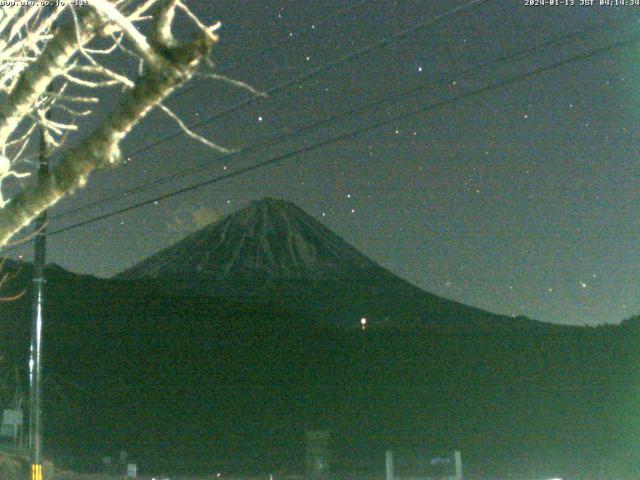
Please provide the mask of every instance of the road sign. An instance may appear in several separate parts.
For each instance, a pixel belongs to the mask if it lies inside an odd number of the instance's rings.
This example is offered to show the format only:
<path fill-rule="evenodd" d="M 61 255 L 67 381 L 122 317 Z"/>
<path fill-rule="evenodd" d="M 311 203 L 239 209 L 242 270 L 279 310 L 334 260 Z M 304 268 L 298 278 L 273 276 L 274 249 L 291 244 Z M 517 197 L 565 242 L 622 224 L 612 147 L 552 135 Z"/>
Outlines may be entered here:
<path fill-rule="evenodd" d="M 5 409 L 3 413 L 3 418 L 2 425 L 10 425 L 19 426 L 23 424 L 23 415 L 21 410 L 9 409 Z"/>

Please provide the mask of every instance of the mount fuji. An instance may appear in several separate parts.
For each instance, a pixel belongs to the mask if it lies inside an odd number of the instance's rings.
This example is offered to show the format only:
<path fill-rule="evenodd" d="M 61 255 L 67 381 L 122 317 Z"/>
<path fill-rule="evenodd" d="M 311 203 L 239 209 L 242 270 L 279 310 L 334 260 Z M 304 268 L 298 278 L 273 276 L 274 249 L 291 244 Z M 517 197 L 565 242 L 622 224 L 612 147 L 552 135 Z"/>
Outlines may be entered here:
<path fill-rule="evenodd" d="M 525 477 L 535 463 L 569 478 L 573 469 L 588 473 L 603 462 L 637 472 L 634 437 L 639 428 L 620 412 L 640 412 L 636 390 L 627 386 L 638 384 L 640 322 L 636 319 L 619 326 L 594 328 L 552 324 L 497 315 L 425 292 L 378 265 L 291 203 L 266 198 L 196 232 L 110 280 L 75 274 L 52 264 L 47 271 L 43 352 L 46 378 L 43 411 L 46 419 L 45 442 L 51 454 L 65 458 L 79 469 L 91 469 L 100 458 L 125 449 L 147 471 L 158 468 L 183 474 L 226 472 L 304 471 L 304 450 L 299 441 L 307 429 L 330 429 L 337 456 L 332 467 L 337 472 L 367 471 L 385 444 L 397 451 L 415 451 L 415 445 L 464 446 L 466 472 L 478 478 L 499 477 L 498 465 L 514 465 L 514 476 Z M 5 261 L 2 272 L 13 276 L 0 294 L 18 299 L 0 304 L 0 372 L 7 383 L 17 375 L 14 388 L 0 389 L 0 404 L 9 405 L 19 383 L 26 392 L 32 294 L 32 265 Z M 361 317 L 367 317 L 367 331 L 359 330 Z"/>
<path fill-rule="evenodd" d="M 363 317 L 372 325 L 410 326 L 420 324 L 452 327 L 539 326 L 543 323 L 521 317 L 514 318 L 494 314 L 428 293 L 400 278 L 363 254 L 293 203 L 273 198 L 265 198 L 254 202 L 218 222 L 210 224 L 117 275 L 116 279 L 124 281 L 161 283 L 165 288 L 194 291 L 239 300 L 251 300 L 285 305 L 287 309 L 320 320 L 343 326 L 357 326 Z"/>

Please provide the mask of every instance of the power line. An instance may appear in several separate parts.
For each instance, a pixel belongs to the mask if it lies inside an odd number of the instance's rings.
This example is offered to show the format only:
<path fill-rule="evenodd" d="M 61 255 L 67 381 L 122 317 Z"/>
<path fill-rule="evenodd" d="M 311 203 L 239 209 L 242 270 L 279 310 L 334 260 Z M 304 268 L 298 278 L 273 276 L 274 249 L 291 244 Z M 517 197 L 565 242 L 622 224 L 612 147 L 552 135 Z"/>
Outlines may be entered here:
<path fill-rule="evenodd" d="M 296 31 L 292 32 L 280 39 L 273 42 L 269 45 L 259 48 L 253 53 L 233 62 L 222 69 L 223 74 L 227 72 L 244 65 L 250 60 L 259 58 L 265 53 L 276 48 L 282 44 L 308 32 L 314 30 L 318 27 L 330 21 L 348 14 L 374 0 L 361 0 L 350 6 L 341 9 L 334 13 L 329 15 L 315 22 L 310 26 L 303 27 Z M 185 90 L 189 91 L 198 87 L 193 87 Z"/>
<path fill-rule="evenodd" d="M 573 32 L 538 44 L 520 51 L 500 56 L 490 61 L 477 64 L 457 72 L 443 75 L 437 79 L 400 92 L 384 96 L 375 101 L 362 104 L 351 109 L 325 118 L 301 127 L 290 133 L 276 135 L 233 152 L 216 158 L 217 162 L 244 155 L 269 146 L 296 138 L 317 128 L 370 109 L 391 101 L 396 100 L 444 83 L 448 83 L 453 79 L 466 78 L 481 70 L 496 66 L 500 64 L 522 59 L 540 50 L 601 29 L 617 22 L 604 22 L 593 27 Z M 53 220 L 78 213 L 106 203 L 145 191 L 155 186 L 177 178 L 188 176 L 200 171 L 213 167 L 211 161 L 206 161 L 187 169 L 183 169 L 112 195 L 93 201 L 88 204 L 67 210 L 52 217 Z"/>
<path fill-rule="evenodd" d="M 338 59 L 324 64 L 298 77 L 277 84 L 264 93 L 270 95 L 290 86 L 307 80 L 342 63 L 350 61 L 375 49 L 387 46 L 417 31 L 447 18 L 479 6 L 493 0 L 472 0 L 462 5 L 451 9 L 445 12 L 429 18 L 417 24 L 376 41 Z M 253 103 L 264 97 L 251 97 L 245 100 L 232 105 L 188 126 L 189 129 L 197 128 L 210 122 L 228 113 L 235 111 L 244 106 Z M 180 130 L 143 146 L 130 152 L 128 156 L 136 155 L 151 149 L 184 134 L 184 131 Z M 353 6 L 351 10 L 369 1 L 364 0 Z M 64 212 L 54 217 L 55 218 L 68 215 L 68 212 Z"/>
<path fill-rule="evenodd" d="M 333 143 L 351 139 L 361 134 L 368 132 L 409 117 L 424 113 L 501 88 L 533 76 L 548 72 L 564 66 L 586 60 L 595 56 L 634 44 L 639 39 L 635 38 L 630 40 L 621 41 L 564 59 L 509 78 L 456 96 L 396 115 L 392 117 L 352 131 L 343 133 L 320 142 L 279 155 L 268 160 L 239 169 L 235 171 L 212 178 L 126 207 L 51 231 L 48 236 L 62 233 L 124 213 L 157 202 L 183 194 L 188 192 L 279 163 L 290 158 L 313 151 Z"/>
<path fill-rule="evenodd" d="M 320 26 L 330 21 L 346 15 L 368 3 L 374 0 L 360 0 L 360 1 L 348 7 L 346 7 L 315 22 L 310 26 L 306 26 L 290 33 L 282 38 L 273 42 L 269 45 L 260 48 L 255 52 L 239 60 L 235 60 L 230 64 L 220 69 L 220 73 L 225 74 L 241 66 L 245 65 L 252 60 L 258 59 L 267 52 L 276 48 L 282 44 L 315 29 Z M 172 96 L 175 98 L 191 92 L 201 87 L 196 84 L 178 91 Z"/>
<path fill-rule="evenodd" d="M 305 73 L 298 77 L 281 82 L 264 91 L 267 95 L 272 95 L 290 86 L 304 82 L 334 67 L 352 60 L 378 48 L 382 48 L 392 44 L 409 35 L 421 29 L 434 24 L 449 17 L 465 12 L 493 0 L 472 0 L 462 5 L 451 9 L 445 12 L 429 18 L 413 26 L 395 33 L 363 47 L 334 61 L 328 62 Z M 197 128 L 225 115 L 234 112 L 247 105 L 253 104 L 263 98 L 254 96 L 231 105 L 210 115 L 203 119 L 188 126 L 191 129 Z M 165 143 L 184 134 L 182 129 L 132 151 L 128 155 L 135 155 Z"/>

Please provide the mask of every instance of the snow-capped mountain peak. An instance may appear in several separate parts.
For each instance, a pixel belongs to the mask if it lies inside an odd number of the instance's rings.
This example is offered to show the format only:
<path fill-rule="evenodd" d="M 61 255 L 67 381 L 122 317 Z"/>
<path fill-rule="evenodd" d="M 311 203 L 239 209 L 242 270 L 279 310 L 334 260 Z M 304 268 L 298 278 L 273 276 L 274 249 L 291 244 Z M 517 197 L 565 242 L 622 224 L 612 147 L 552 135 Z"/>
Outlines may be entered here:
<path fill-rule="evenodd" d="M 257 201 L 217 222 L 205 227 L 120 274 L 118 278 L 164 277 L 171 275 L 182 275 L 205 274 L 220 278 L 237 276 L 303 278 L 345 277 L 358 276 L 376 271 L 387 272 L 331 231 L 291 202 L 268 197 Z"/>

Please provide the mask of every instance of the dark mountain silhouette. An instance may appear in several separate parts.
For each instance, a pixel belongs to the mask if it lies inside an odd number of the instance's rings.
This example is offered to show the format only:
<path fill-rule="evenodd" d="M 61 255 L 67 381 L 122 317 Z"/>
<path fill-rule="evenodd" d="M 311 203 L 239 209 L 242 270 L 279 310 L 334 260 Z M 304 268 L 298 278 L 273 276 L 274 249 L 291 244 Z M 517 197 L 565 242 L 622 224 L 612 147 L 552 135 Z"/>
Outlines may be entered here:
<path fill-rule="evenodd" d="M 243 209 L 190 235 L 183 240 L 161 251 L 122 273 L 118 278 L 129 278 L 204 275 L 220 278 L 240 277 L 321 279 L 350 278 L 372 275 L 390 276 L 383 269 L 292 203 L 272 198 L 253 202 Z"/>
<path fill-rule="evenodd" d="M 197 249 L 182 241 L 173 248 L 174 256 L 160 254 L 113 280 L 75 274 L 53 265 L 47 269 L 44 337 L 45 417 L 46 453 L 77 468 L 99 468 L 101 457 L 127 450 L 143 474 L 212 472 L 265 474 L 304 471 L 304 429 L 330 429 L 333 437 L 333 470 L 337 478 L 355 478 L 369 474 L 383 475 L 385 448 L 395 450 L 398 475 L 421 475 L 432 453 L 461 449 L 469 478 L 585 478 L 602 474 L 606 478 L 633 478 L 640 467 L 639 447 L 640 323 L 636 317 L 619 326 L 571 327 L 499 316 L 428 294 L 394 276 L 316 225 L 310 244 L 324 255 L 292 254 L 310 248 L 277 246 L 301 226 L 287 228 L 259 249 L 272 251 L 271 260 L 223 262 L 206 241 Z M 25 384 L 30 329 L 31 267 L 25 263 L 1 294 L 25 293 L 19 300 L 0 303 L 0 403 L 7 406 L 14 392 L 14 366 Z M 246 213 L 277 205 L 287 212 L 296 207 L 272 200 L 252 205 Z M 242 286 L 256 264 L 266 288 L 255 282 Z M 366 331 L 352 327 L 363 313 L 374 319 Z M 207 264 L 225 265 L 234 278 L 205 270 Z M 187 237 L 186 243 L 221 227 L 224 221 Z M 19 265 L 8 261 L 3 272 L 17 272 Z M 229 217 L 227 235 L 235 228 L 237 218 Z M 289 225 L 309 225 L 305 216 Z M 200 265 L 202 269 L 190 279 L 189 270 Z M 246 238 L 240 229 L 233 238 Z M 256 225 L 245 230 L 260 232 Z"/>
<path fill-rule="evenodd" d="M 425 323 L 462 328 L 467 326 L 543 328 L 544 324 L 522 317 L 514 318 L 497 315 L 425 292 L 377 264 L 292 203 L 272 198 L 266 198 L 255 202 L 218 222 L 205 227 L 114 277 L 120 280 L 154 280 L 173 290 L 181 288 L 238 300 L 251 299 L 255 301 L 284 303 L 289 311 L 311 316 L 318 320 L 345 326 L 356 326 L 363 316 L 375 324 L 390 323 L 399 327 Z"/>

